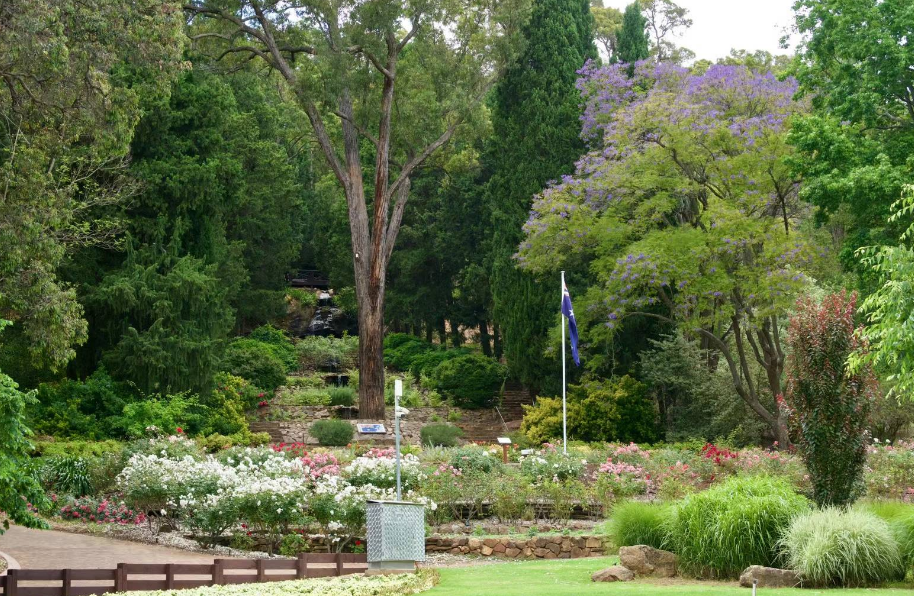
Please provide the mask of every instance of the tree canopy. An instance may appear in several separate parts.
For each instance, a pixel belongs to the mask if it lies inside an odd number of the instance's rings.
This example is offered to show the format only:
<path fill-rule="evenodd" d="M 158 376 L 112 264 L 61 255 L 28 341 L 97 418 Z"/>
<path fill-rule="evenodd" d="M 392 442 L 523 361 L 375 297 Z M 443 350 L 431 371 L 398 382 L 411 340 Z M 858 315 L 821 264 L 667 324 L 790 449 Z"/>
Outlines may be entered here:
<path fill-rule="evenodd" d="M 580 86 L 585 97 L 584 131 L 600 144 L 580 161 L 575 174 L 550 187 L 536 200 L 525 228 L 527 235 L 518 259 L 531 271 L 545 271 L 589 265 L 600 277 L 586 308 L 602 313 L 604 333 L 612 334 L 623 319 L 636 316 L 654 317 L 682 326 L 686 332 L 697 334 L 725 359 L 737 392 L 781 440 L 786 440 L 784 421 L 773 407 L 773 397 L 779 394 L 784 360 L 778 321 L 804 283 L 803 272 L 816 256 L 816 249 L 796 226 L 800 208 L 797 200 L 798 184 L 785 161 L 792 151 L 785 141 L 790 119 L 803 112 L 803 105 L 792 100 L 797 84 L 737 66 L 714 65 L 701 75 L 667 64 L 640 63 L 630 79 L 623 65 L 586 68 Z M 757 364 L 766 373 L 768 392 L 758 393 L 749 367 Z"/>

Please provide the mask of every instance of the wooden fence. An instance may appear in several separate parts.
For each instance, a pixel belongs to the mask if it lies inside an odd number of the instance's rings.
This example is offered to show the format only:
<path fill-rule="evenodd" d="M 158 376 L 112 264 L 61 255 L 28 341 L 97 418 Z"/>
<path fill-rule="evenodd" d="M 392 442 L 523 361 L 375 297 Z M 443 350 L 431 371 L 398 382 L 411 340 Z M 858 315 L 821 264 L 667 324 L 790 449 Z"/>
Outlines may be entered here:
<path fill-rule="evenodd" d="M 337 576 L 364 572 L 367 568 L 366 554 L 313 554 L 305 553 L 294 559 L 216 559 L 213 564 L 119 564 L 116 569 L 13 569 L 0 579 L 0 593 L 4 596 L 83 596 L 116 592 L 179 589 L 216 585 L 254 583 Z"/>

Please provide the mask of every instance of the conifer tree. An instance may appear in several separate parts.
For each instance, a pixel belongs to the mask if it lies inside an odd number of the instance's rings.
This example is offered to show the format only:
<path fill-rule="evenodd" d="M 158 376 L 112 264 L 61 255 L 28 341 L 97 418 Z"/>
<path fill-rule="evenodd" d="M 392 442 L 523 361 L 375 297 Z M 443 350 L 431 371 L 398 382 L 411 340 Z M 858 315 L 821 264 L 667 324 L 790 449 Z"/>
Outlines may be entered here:
<path fill-rule="evenodd" d="M 598 57 L 593 40 L 593 20 L 587 0 L 535 0 L 531 17 L 524 30 L 526 44 L 524 52 L 495 89 L 492 104 L 493 133 L 488 155 L 492 175 L 487 191 L 493 215 L 492 286 L 495 319 L 504 337 L 504 352 L 514 377 L 537 388 L 545 371 L 543 354 L 548 328 L 554 323 L 559 301 L 558 284 L 539 283 L 529 274 L 518 270 L 513 256 L 523 237 L 522 226 L 528 215 L 533 196 L 544 188 L 547 182 L 572 172 L 576 160 L 584 150 L 580 135 L 580 95 L 575 86 L 578 71 L 586 61 Z"/>
<path fill-rule="evenodd" d="M 622 26 L 618 34 L 617 45 L 618 54 L 614 58 L 613 62 L 619 62 L 631 64 L 649 57 L 649 43 L 646 31 L 647 20 L 643 15 L 638 0 L 627 6 L 624 12 Z"/>

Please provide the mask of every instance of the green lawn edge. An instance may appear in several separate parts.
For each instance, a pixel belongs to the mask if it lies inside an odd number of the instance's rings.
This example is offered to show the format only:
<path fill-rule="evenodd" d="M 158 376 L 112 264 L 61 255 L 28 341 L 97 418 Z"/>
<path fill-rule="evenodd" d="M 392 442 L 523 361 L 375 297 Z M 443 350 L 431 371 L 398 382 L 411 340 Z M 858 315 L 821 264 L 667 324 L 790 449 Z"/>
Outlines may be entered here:
<path fill-rule="evenodd" d="M 737 596 L 749 596 L 752 590 L 739 587 L 736 582 L 695 581 L 682 579 L 668 580 L 640 580 L 632 582 L 606 583 L 595 583 L 590 580 L 591 573 L 619 562 L 616 556 L 567 560 L 529 561 L 439 569 L 440 580 L 438 585 L 425 593 L 431 596 L 567 596 L 590 595 L 636 596 Z M 882 588 L 830 589 L 759 589 L 759 594 L 777 596 L 830 594 L 844 596 L 897 596 L 914 594 L 914 584 L 906 584 L 899 587 Z"/>

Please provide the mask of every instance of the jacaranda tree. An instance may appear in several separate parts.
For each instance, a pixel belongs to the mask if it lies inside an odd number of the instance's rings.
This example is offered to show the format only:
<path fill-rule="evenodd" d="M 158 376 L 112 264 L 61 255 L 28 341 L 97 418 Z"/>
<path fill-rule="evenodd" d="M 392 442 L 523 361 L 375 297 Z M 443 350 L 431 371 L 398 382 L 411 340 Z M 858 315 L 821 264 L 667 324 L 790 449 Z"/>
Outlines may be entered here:
<path fill-rule="evenodd" d="M 785 141 L 786 126 L 804 107 L 792 100 L 796 84 L 738 66 L 716 65 L 699 75 L 669 64 L 639 63 L 630 78 L 625 65 L 588 66 L 579 85 L 585 98 L 584 132 L 597 147 L 580 160 L 576 174 L 547 189 L 533 205 L 519 257 L 522 264 L 535 271 L 587 266 L 599 276 L 599 285 L 589 291 L 587 309 L 603 322 L 590 336 L 612 335 L 624 318 L 646 316 L 677 325 L 720 355 L 731 376 L 736 392 L 769 427 L 777 441 L 788 443 L 786 417 L 773 406 L 780 392 L 785 356 L 778 326 L 805 281 L 803 272 L 817 253 L 798 230 L 797 184 L 784 162 L 791 150 Z M 761 369 L 764 381 L 760 389 L 755 373 Z"/>
<path fill-rule="evenodd" d="M 851 373 L 847 369 L 847 357 L 865 347 L 855 331 L 856 294 L 842 293 L 828 296 L 819 304 L 809 299 L 802 299 L 790 321 L 788 340 L 790 351 L 787 380 L 782 406 L 789 416 L 790 426 L 812 481 L 814 499 L 821 507 L 851 504 L 863 491 L 862 479 L 866 456 L 869 415 L 878 386 L 871 368 L 864 366 Z"/>

